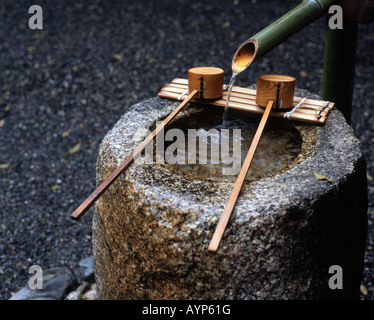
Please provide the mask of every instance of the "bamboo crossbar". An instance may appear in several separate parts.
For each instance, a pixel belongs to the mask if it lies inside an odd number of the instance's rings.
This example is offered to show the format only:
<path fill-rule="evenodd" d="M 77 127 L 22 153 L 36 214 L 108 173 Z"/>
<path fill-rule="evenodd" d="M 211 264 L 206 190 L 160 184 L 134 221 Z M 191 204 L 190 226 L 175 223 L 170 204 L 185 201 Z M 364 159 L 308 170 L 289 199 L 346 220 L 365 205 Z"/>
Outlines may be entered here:
<path fill-rule="evenodd" d="M 328 114 L 336 104 L 332 102 L 316 100 L 307 98 L 302 105 L 291 114 L 290 119 L 293 120 L 317 124 L 324 124 Z M 229 103 L 229 108 L 252 112 L 252 113 L 263 114 L 265 109 L 256 104 L 256 90 L 252 89 L 235 86 L 233 86 Z M 167 98 L 177 100 L 183 100 L 187 98 L 188 80 L 186 79 L 176 78 L 171 82 L 163 87 L 158 94 L 159 97 Z M 212 101 L 203 101 L 204 104 L 217 105 L 215 106 L 225 107 L 228 94 L 225 90 L 222 97 L 223 98 Z M 270 113 L 270 117 L 274 117 L 283 118 L 288 110 L 272 110 Z M 293 107 L 295 107 L 303 98 L 298 97 L 294 97 Z M 197 99 L 193 99 L 194 102 L 202 102 Z"/>

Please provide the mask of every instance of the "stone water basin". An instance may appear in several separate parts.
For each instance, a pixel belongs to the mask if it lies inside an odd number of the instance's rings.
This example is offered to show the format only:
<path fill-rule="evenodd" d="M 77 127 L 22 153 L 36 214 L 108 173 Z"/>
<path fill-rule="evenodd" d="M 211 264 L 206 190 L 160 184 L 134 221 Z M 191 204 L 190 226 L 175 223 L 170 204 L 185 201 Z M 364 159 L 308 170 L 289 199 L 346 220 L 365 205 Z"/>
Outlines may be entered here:
<path fill-rule="evenodd" d="M 208 253 L 207 248 L 234 183 L 235 176 L 222 175 L 222 166 L 164 164 L 135 162 L 104 194 L 96 204 L 93 222 L 93 245 L 98 299 L 295 299 L 358 298 L 365 249 L 367 216 L 366 169 L 359 142 L 339 111 L 333 109 L 323 127 L 270 119 L 264 134 L 264 139 L 242 190 L 220 246 L 216 254 Z M 156 97 L 143 101 L 131 107 L 107 134 L 102 141 L 97 162 L 97 184 L 104 180 L 131 152 L 155 125 L 157 121 L 166 117 L 180 103 Z M 206 106 L 190 104 L 168 127 L 184 130 L 189 127 L 220 126 L 223 108 L 218 111 Z M 242 153 L 245 154 L 260 117 L 245 115 L 230 110 L 230 120 L 243 128 Z M 329 286 L 329 267 L 339 265 L 344 272 L 344 290 L 332 290 Z M 319 98 L 308 92 L 296 91 L 295 95 Z M 317 179 L 313 172 L 326 175 L 331 181 Z M 212 124 L 206 123 L 206 111 Z"/>

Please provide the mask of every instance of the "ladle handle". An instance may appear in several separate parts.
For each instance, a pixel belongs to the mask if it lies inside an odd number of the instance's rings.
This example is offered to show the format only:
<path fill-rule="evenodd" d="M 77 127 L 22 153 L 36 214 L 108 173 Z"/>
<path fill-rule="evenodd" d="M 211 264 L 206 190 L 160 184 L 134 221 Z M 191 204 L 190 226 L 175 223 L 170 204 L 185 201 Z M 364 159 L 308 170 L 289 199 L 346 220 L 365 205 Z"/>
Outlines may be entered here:
<path fill-rule="evenodd" d="M 189 95 L 174 111 L 170 113 L 166 119 L 162 121 L 162 122 L 133 152 L 106 178 L 86 200 L 72 213 L 71 217 L 76 220 L 80 219 L 89 209 L 96 201 L 110 186 L 134 161 L 134 160 L 151 141 L 181 110 L 198 92 L 198 90 L 193 90 Z"/>
<path fill-rule="evenodd" d="M 269 100 L 263 115 L 260 123 L 254 137 L 236 181 L 233 189 L 227 202 L 224 210 L 212 238 L 207 251 L 216 252 L 218 248 L 235 205 L 246 176 L 254 155 L 260 139 L 264 128 L 273 105 L 273 101 Z"/>

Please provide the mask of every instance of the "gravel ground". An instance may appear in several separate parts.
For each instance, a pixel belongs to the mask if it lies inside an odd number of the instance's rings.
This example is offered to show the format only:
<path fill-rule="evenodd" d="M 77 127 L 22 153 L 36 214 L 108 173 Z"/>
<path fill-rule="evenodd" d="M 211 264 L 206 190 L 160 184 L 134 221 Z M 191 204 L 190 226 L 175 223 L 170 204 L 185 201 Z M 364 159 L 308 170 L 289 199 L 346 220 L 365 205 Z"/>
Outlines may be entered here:
<path fill-rule="evenodd" d="M 45 268 L 63 266 L 74 267 L 83 258 L 92 254 L 91 233 L 92 208 L 79 222 L 72 221 L 69 214 L 93 191 L 95 184 L 95 166 L 99 144 L 106 133 L 116 122 L 129 106 L 144 99 L 155 96 L 163 85 L 176 77 L 187 77 L 187 68 L 203 65 L 223 67 L 229 81 L 231 58 L 238 45 L 290 9 L 295 1 L 217 0 L 213 1 L 139 0 L 109 0 L 24 1 L 2 0 L 0 7 L 0 208 L 0 299 L 7 299 L 27 283 L 29 267 L 35 263 Z M 363 282 L 368 294 L 362 294 L 362 299 L 374 300 L 374 154 L 373 150 L 374 96 L 372 77 L 374 72 L 374 25 L 360 25 L 352 127 L 360 140 L 367 162 L 369 185 L 369 233 Z M 320 19 L 289 39 L 258 62 L 253 68 L 238 77 L 238 85 L 246 86 L 256 82 L 259 73 L 279 73 L 297 76 L 297 87 L 320 93 L 322 74 L 325 19 Z M 28 7 L 37 3 L 43 7 L 44 30 L 29 30 L 28 25 Z"/>

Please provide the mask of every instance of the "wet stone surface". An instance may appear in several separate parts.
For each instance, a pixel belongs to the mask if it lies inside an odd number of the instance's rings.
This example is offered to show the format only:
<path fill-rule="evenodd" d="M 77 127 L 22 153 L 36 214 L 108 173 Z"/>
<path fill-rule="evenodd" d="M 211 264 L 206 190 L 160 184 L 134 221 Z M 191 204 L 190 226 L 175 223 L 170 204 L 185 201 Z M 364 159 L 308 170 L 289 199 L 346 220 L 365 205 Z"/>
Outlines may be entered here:
<path fill-rule="evenodd" d="M 333 109 L 324 127 L 301 124 L 293 125 L 302 138 L 301 149 L 290 166 L 276 174 L 245 183 L 217 254 L 208 254 L 207 248 L 233 185 L 233 181 L 202 179 L 161 165 L 134 163 L 107 191 L 97 203 L 93 224 L 93 243 L 97 292 L 100 299 L 293 299 L 358 298 L 365 247 L 367 220 L 367 204 L 365 162 L 357 139 L 339 111 Z M 157 121 L 167 116 L 179 103 L 153 97 L 131 107 L 107 134 L 101 144 L 97 165 L 97 182 L 99 183 L 108 176 L 145 136 L 136 132 L 140 128 L 152 129 Z M 333 264 L 343 268 L 347 280 L 343 290 L 332 290 L 328 288 L 329 268 Z M 331 181 L 317 179 L 313 171 L 328 177 Z M 295 95 L 317 98 L 307 92 L 297 91 Z M 179 118 L 187 117 L 195 107 L 189 107 L 187 112 L 180 114 Z"/>

